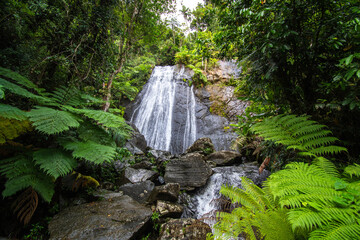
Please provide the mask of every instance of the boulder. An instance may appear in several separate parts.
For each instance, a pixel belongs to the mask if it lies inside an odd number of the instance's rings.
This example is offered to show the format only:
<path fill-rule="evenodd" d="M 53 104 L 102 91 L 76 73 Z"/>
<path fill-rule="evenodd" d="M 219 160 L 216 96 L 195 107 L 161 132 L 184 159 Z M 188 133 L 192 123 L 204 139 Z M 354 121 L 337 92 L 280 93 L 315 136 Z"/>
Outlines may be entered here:
<path fill-rule="evenodd" d="M 89 239 L 96 240 L 105 240 L 115 239 L 119 240 L 140 239 L 140 236 L 144 234 L 144 230 L 148 227 L 149 221 L 152 215 L 151 209 L 145 207 L 128 196 L 124 195 L 122 196 L 108 199 L 103 201 L 88 203 L 68 208 L 59 213 L 49 222 L 50 240 L 70 239 L 85 240 Z"/>
<path fill-rule="evenodd" d="M 172 219 L 166 223 L 161 226 L 161 230 L 159 240 L 205 240 L 208 233 L 211 233 L 211 228 L 206 224 L 198 220 L 194 219 L 186 218 L 188 219 Z"/>
<path fill-rule="evenodd" d="M 160 217 L 167 218 L 165 217 L 179 218 L 181 217 L 183 210 L 183 206 L 179 204 L 161 200 L 158 200 L 156 206 L 156 210 L 160 215 Z"/>
<path fill-rule="evenodd" d="M 149 202 L 154 202 L 157 200 L 163 200 L 167 201 L 176 202 L 178 199 L 180 191 L 180 185 L 177 183 L 167 183 L 167 184 L 159 186 L 156 186 L 152 192 L 150 197 L 149 198 Z"/>
<path fill-rule="evenodd" d="M 155 186 L 156 185 L 152 182 L 148 180 L 147 181 L 136 183 L 130 183 L 120 186 L 119 190 L 123 192 L 124 194 L 129 196 L 140 203 L 145 203 L 148 199 L 152 192 Z"/>
<path fill-rule="evenodd" d="M 166 183 L 179 183 L 181 189 L 189 190 L 193 190 L 197 187 L 200 187 L 206 184 L 207 179 L 211 176 L 212 170 L 208 164 L 203 160 L 203 156 L 198 153 L 190 153 L 192 154 L 187 154 L 183 156 L 179 159 L 173 159 L 166 165 L 165 174 L 164 178 Z"/>
<path fill-rule="evenodd" d="M 192 146 L 191 146 L 186 150 L 186 154 L 187 153 L 201 152 L 205 154 L 209 154 L 215 151 L 215 149 L 211 139 L 206 137 L 202 137 L 204 138 L 200 138 L 195 141 Z"/>
<path fill-rule="evenodd" d="M 131 133 L 131 138 L 126 142 L 125 146 L 132 154 L 137 155 L 145 154 L 143 153 L 146 152 L 147 148 L 147 143 L 144 136 L 141 134 L 136 126 L 130 122 L 126 122 L 133 128 L 133 131 Z"/>
<path fill-rule="evenodd" d="M 215 163 L 218 166 L 224 166 L 233 164 L 236 162 L 241 162 L 241 154 L 231 151 L 223 150 L 221 151 L 215 152 L 211 154 L 206 157 L 206 161 L 210 161 Z"/>
<path fill-rule="evenodd" d="M 139 162 L 132 165 L 131 168 L 136 169 L 144 169 L 151 170 L 153 166 L 154 165 L 150 162 L 146 160 Z"/>
<path fill-rule="evenodd" d="M 145 182 L 143 181 L 149 180 L 151 181 L 157 178 L 158 174 L 157 172 L 150 170 L 144 169 L 140 169 L 126 168 L 125 171 L 124 175 L 127 180 L 132 183 Z"/>

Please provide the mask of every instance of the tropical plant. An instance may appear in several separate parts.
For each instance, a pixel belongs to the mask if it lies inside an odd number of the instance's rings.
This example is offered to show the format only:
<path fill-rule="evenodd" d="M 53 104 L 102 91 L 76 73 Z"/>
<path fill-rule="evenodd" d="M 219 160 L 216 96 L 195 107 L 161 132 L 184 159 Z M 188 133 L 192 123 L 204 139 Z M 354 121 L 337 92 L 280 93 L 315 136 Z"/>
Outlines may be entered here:
<path fill-rule="evenodd" d="M 331 136 L 332 132 L 324 125 L 319 124 L 315 121 L 309 120 L 309 116 L 305 116 L 287 115 L 284 114 L 266 118 L 261 122 L 259 122 L 251 126 L 251 130 L 266 140 L 275 142 L 277 144 L 281 144 L 287 147 L 287 149 L 294 150 L 300 158 L 307 160 L 321 158 L 329 155 L 348 151 L 344 147 L 333 145 L 334 142 L 340 141 L 335 137 Z"/>
<path fill-rule="evenodd" d="M 309 233 L 309 239 L 315 240 L 316 239 L 360 239 L 360 183 L 359 178 L 360 169 L 359 165 L 352 165 L 345 168 L 345 173 L 351 176 L 342 178 L 338 172 L 334 164 L 324 158 L 319 158 L 311 165 L 301 162 L 288 164 L 285 169 L 274 173 L 266 183 L 275 198 L 278 200 L 281 207 L 289 209 L 288 219 L 291 224 L 293 231 L 301 230 Z"/>
<path fill-rule="evenodd" d="M 101 110 L 89 109 L 93 105 L 99 105 L 102 101 L 82 93 L 78 89 L 72 88 L 59 87 L 52 93 L 48 93 L 38 88 L 27 79 L 16 73 L 6 69 L 0 68 L 0 73 L 3 77 L 0 81 L 5 90 L 6 101 L 10 102 L 16 96 L 27 98 L 28 104 L 28 112 L 10 104 L 0 104 L 1 119 L 0 126 L 0 140 L 2 148 L 10 148 L 16 140 L 19 149 L 11 152 L 12 156 L 0 162 L 0 173 L 6 176 L 7 180 L 3 194 L 5 198 L 25 189 L 34 189 L 26 195 L 19 195 L 23 201 L 19 201 L 20 205 L 16 208 L 28 208 L 18 213 L 26 224 L 36 208 L 35 199 L 36 191 L 45 201 L 50 202 L 54 193 L 54 184 L 57 178 L 64 176 L 72 172 L 80 160 L 94 164 L 99 164 L 110 161 L 115 157 L 117 145 L 112 135 L 125 138 L 131 128 L 125 122 L 123 118 Z M 25 147 L 19 137 L 28 131 L 37 139 L 43 139 L 47 144 L 42 143 L 37 146 Z M 30 204 L 24 205 L 24 201 Z"/>
<path fill-rule="evenodd" d="M 245 233 L 246 239 L 256 240 L 257 239 L 284 239 L 288 240 L 295 239 L 290 223 L 287 218 L 288 209 L 279 207 L 278 203 L 275 201 L 268 188 L 264 188 L 262 189 L 255 185 L 249 178 L 241 177 L 242 189 L 231 186 L 223 186 L 220 191 L 222 195 L 226 196 L 234 203 L 240 204 L 241 207 L 235 208 L 231 213 L 221 212 L 219 216 L 220 221 L 214 225 L 214 239 L 237 239 L 238 236 Z"/>

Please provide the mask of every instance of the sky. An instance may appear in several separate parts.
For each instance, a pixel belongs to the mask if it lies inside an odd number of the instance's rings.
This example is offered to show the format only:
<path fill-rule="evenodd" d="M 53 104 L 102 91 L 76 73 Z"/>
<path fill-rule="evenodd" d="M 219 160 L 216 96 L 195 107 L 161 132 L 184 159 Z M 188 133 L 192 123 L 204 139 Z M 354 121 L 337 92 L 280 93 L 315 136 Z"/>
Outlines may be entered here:
<path fill-rule="evenodd" d="M 204 1 L 202 0 L 176 0 L 176 12 L 175 14 L 171 14 L 171 16 L 166 16 L 168 19 L 172 17 L 175 17 L 178 21 L 180 24 L 184 24 L 184 23 L 189 25 L 183 17 L 181 12 L 179 11 L 182 9 L 182 5 L 183 5 L 190 9 L 190 10 L 194 10 L 198 4 L 198 3 L 202 3 L 203 5 Z"/>

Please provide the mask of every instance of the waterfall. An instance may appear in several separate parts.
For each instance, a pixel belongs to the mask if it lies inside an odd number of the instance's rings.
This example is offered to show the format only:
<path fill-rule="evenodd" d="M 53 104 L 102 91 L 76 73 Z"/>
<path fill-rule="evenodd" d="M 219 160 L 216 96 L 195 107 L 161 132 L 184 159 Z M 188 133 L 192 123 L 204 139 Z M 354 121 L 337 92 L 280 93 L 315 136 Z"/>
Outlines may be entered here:
<path fill-rule="evenodd" d="M 195 99 L 193 87 L 189 87 L 182 79 L 190 77 L 184 75 L 185 68 L 183 65 L 179 70 L 177 66 L 156 66 L 148 82 L 140 94 L 141 96 L 141 101 L 132 114 L 131 120 L 144 136 L 149 146 L 155 149 L 160 150 L 170 151 L 174 153 L 179 153 L 187 149 L 196 139 Z M 179 117 L 178 112 L 186 112 Z M 183 104 L 177 104 L 182 101 L 186 101 Z"/>
<path fill-rule="evenodd" d="M 246 163 L 238 166 L 217 167 L 213 168 L 214 174 L 210 177 L 205 186 L 190 195 L 188 200 L 186 200 L 186 205 L 187 207 L 184 212 L 182 218 L 190 217 L 202 220 L 204 222 L 212 226 L 216 223 L 216 211 L 224 210 L 224 206 L 228 207 L 230 206 L 226 199 L 222 198 L 219 192 L 223 185 L 230 185 L 238 187 L 241 187 L 241 181 L 240 177 L 244 176 L 253 180 L 255 184 L 260 184 L 270 175 L 270 171 L 264 170 L 260 175 L 258 172 L 258 167 L 256 163 Z"/>

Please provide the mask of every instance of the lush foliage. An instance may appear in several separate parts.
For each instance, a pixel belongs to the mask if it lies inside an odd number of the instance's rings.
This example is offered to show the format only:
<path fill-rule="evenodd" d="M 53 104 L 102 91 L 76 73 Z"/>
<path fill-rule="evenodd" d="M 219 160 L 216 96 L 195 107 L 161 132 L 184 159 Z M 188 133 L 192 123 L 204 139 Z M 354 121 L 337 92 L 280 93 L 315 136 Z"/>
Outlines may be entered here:
<path fill-rule="evenodd" d="M 359 33 L 359 6 L 358 1 L 315 1 L 311 0 L 301 1 L 297 0 L 281 1 L 245 1 L 213 0 L 218 9 L 219 29 L 214 35 L 215 41 L 220 49 L 219 55 L 230 58 L 237 58 L 247 64 L 245 75 L 247 92 L 256 98 L 261 97 L 262 101 L 268 102 L 284 109 L 288 109 L 297 114 L 308 114 L 328 125 L 341 138 L 356 144 L 360 131 L 358 123 L 360 118 L 360 113 L 358 108 L 359 98 L 359 60 L 358 55 L 360 50 Z M 357 146 L 349 150 L 356 151 Z"/>
<path fill-rule="evenodd" d="M 74 88 L 59 88 L 51 94 L 39 89 L 27 79 L 9 70 L 0 68 L 2 77 L 0 79 L 4 86 L 6 101 L 12 104 L 0 104 L 0 111 L 5 121 L 1 121 L 1 148 L 7 150 L 10 157 L 1 161 L 0 166 L 0 172 L 6 176 L 7 180 L 2 196 L 6 197 L 13 195 L 22 190 L 29 189 L 34 189 L 45 201 L 50 202 L 54 193 L 56 179 L 72 172 L 78 165 L 78 161 L 85 161 L 95 164 L 111 161 L 115 157 L 117 145 L 112 136 L 113 134 L 120 135 L 125 139 L 130 129 L 122 117 L 100 110 L 90 109 L 91 106 L 99 105 L 102 101 L 82 93 Z M 20 97 L 24 98 L 21 100 L 28 103 L 28 108 L 24 110 L 12 103 L 12 99 Z M 25 210 L 20 215 L 28 222 L 31 218 Z M 32 202 L 37 198 L 20 195 L 23 200 Z M 37 139 L 38 143 L 32 142 L 32 146 L 26 146 L 26 140 Z M 9 122 L 14 124 L 14 129 L 8 127 Z M 30 191 L 31 196 L 37 193 Z M 24 138 L 20 137 L 25 134 Z"/>
<path fill-rule="evenodd" d="M 314 159 L 311 164 L 300 162 L 294 162 L 286 165 L 285 169 L 272 174 L 265 183 L 265 189 L 257 188 L 251 181 L 242 178 L 243 190 L 233 187 L 223 187 L 221 193 L 230 198 L 234 202 L 242 204 L 230 213 L 220 213 L 220 221 L 216 226 L 214 235 L 218 238 L 227 237 L 236 237 L 243 232 L 251 239 L 258 239 L 257 237 L 268 239 L 281 238 L 283 231 L 287 232 L 289 239 L 293 236 L 312 239 L 356 239 L 360 237 L 359 204 L 360 198 L 359 189 L 360 191 L 359 165 L 355 164 L 345 168 L 345 175 L 341 176 L 333 163 L 327 160 L 324 156 L 341 152 L 347 149 L 330 144 L 339 140 L 328 135 L 332 133 L 317 122 L 309 120 L 307 116 L 299 117 L 292 115 L 279 115 L 255 124 L 252 128 L 267 140 L 272 140 L 277 144 L 281 144 L 290 149 L 296 150 L 299 159 L 305 161 L 309 158 Z M 266 223 L 279 222 L 279 218 L 283 223 L 278 226 L 270 225 L 269 229 L 266 224 L 261 221 L 266 218 Z M 277 230 L 280 236 L 272 235 Z M 291 225 L 291 231 L 287 227 Z"/>

